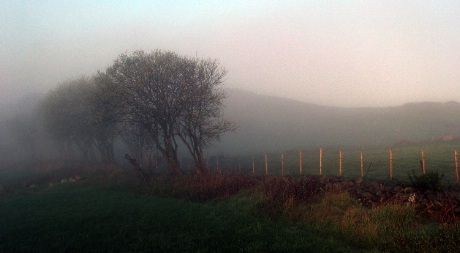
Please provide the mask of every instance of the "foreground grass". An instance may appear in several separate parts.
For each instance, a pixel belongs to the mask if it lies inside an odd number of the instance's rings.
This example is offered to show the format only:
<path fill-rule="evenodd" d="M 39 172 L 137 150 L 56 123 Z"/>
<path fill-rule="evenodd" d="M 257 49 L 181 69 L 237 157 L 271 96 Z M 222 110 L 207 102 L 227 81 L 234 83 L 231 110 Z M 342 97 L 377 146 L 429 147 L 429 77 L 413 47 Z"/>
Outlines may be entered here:
<path fill-rule="evenodd" d="M 437 224 L 418 215 L 414 207 L 397 204 L 385 204 L 372 209 L 363 207 L 347 193 L 328 193 L 319 201 L 308 205 L 302 204 L 285 208 L 282 215 L 302 223 L 306 223 L 315 228 L 319 233 L 327 235 L 335 235 L 335 238 L 343 238 L 343 240 L 356 247 L 372 249 L 376 248 L 385 252 L 457 252 L 460 245 L 460 224 Z"/>
<path fill-rule="evenodd" d="M 148 185 L 141 186 L 132 173 L 123 169 L 107 167 L 107 168 L 81 170 L 60 169 L 34 176 L 24 184 L 12 184 L 0 196 L 0 252 L 208 252 L 347 252 L 364 250 L 390 252 L 456 252 L 460 244 L 460 224 L 454 220 L 439 220 L 423 210 L 424 205 L 406 202 L 409 195 L 404 197 L 402 202 L 384 202 L 374 206 L 363 205 L 359 200 L 362 196 L 339 187 L 338 179 L 313 177 L 298 178 L 280 177 L 248 177 L 237 175 L 199 177 L 195 176 L 172 177 L 164 176 L 155 177 Z M 378 183 L 376 188 L 364 188 L 376 194 L 382 190 Z M 72 180 L 72 173 L 78 173 L 82 179 L 77 181 Z M 347 186 L 350 182 L 344 180 L 342 186 Z M 421 204 L 423 199 L 416 197 Z"/>
<path fill-rule="evenodd" d="M 159 252 L 293 252 L 300 251 L 323 252 L 351 252 L 350 248 L 335 239 L 317 235 L 309 229 L 278 221 L 274 222 L 251 214 L 250 202 L 242 197 L 223 202 L 193 203 L 175 199 L 153 197 L 137 194 L 121 188 L 99 187 L 81 184 L 69 184 L 42 189 L 32 193 L 24 193 L 5 196 L 0 200 L 0 252 Z"/>

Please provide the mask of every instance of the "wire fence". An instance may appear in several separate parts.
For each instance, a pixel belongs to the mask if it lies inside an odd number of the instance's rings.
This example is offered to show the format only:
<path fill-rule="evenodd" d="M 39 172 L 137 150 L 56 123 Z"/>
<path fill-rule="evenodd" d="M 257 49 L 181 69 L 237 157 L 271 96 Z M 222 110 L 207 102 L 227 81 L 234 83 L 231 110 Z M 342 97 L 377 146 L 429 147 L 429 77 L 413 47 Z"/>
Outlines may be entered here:
<path fill-rule="evenodd" d="M 304 150 L 293 150 L 281 153 L 265 153 L 249 156 L 227 157 L 222 155 L 210 157 L 207 164 L 211 170 L 221 173 L 237 173 L 259 175 L 273 175 L 277 176 L 288 175 L 292 176 L 309 175 L 342 176 L 348 178 L 354 178 L 361 177 L 379 179 L 388 179 L 407 180 L 409 173 L 414 172 L 418 174 L 422 174 L 435 171 L 443 175 L 443 180 L 452 183 L 460 181 L 460 153 L 456 148 L 447 146 L 437 146 L 428 148 L 412 147 L 396 147 L 385 149 L 372 149 L 368 150 L 323 148 Z"/>

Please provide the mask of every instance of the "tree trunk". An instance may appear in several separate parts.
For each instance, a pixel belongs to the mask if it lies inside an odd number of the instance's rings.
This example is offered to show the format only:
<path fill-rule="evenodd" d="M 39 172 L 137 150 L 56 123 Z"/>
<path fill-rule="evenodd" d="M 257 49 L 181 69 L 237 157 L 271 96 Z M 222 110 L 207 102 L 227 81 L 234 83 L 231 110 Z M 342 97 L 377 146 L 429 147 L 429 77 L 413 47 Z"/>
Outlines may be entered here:
<path fill-rule="evenodd" d="M 165 144 L 164 155 L 167 161 L 168 167 L 171 173 L 172 173 L 177 176 L 183 174 L 180 168 L 180 164 L 178 160 L 177 147 L 174 147 L 172 140 L 169 139 L 169 138 L 165 140 Z"/>
<path fill-rule="evenodd" d="M 204 161 L 202 153 L 198 151 L 195 151 L 195 154 L 193 155 L 196 168 L 197 174 L 202 175 L 207 175 L 209 171 L 208 170 Z"/>

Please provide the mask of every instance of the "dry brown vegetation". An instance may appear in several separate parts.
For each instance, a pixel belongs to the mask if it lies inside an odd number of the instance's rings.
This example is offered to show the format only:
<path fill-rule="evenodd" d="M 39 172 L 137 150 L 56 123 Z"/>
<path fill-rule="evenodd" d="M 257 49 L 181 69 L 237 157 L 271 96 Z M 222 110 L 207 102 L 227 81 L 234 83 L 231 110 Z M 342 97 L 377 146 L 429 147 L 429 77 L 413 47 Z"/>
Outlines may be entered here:
<path fill-rule="evenodd" d="M 388 181 L 377 181 L 349 180 L 339 177 L 329 177 L 309 176 L 296 178 L 292 177 L 254 177 L 239 175 L 226 176 L 216 175 L 214 176 L 186 176 L 167 180 L 159 179 L 153 182 L 151 188 L 153 193 L 188 199 L 194 201 L 205 201 L 213 199 L 224 199 L 236 194 L 245 189 L 252 189 L 244 193 L 251 195 L 256 213 L 272 219 L 286 219 L 293 222 L 315 227 L 318 233 L 322 233 L 326 236 L 335 235 L 358 247 L 388 251 L 411 252 L 450 252 L 460 246 L 460 191 L 457 186 L 452 186 L 436 191 L 431 189 L 419 188 L 412 185 Z"/>

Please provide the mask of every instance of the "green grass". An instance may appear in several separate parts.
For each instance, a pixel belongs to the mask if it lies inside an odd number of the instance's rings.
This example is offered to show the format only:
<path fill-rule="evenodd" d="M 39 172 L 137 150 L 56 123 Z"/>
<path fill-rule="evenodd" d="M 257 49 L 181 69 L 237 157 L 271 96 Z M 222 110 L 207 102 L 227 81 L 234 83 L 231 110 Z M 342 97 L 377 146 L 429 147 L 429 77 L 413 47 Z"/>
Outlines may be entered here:
<path fill-rule="evenodd" d="M 394 178 L 403 181 L 408 180 L 408 175 L 411 170 L 420 171 L 420 153 L 421 149 L 425 150 L 427 167 L 427 171 L 437 171 L 445 176 L 444 179 L 446 183 L 450 184 L 455 181 L 455 174 L 453 158 L 453 152 L 456 148 L 460 152 L 460 143 L 456 142 L 450 143 L 430 143 L 426 144 L 392 147 L 394 158 Z M 364 156 L 366 172 L 366 177 L 373 179 L 388 179 L 388 147 L 366 147 L 362 149 Z M 344 177 L 355 178 L 360 176 L 360 148 L 343 148 L 344 154 Z M 323 170 L 324 175 L 338 175 L 339 159 L 339 149 L 332 147 L 324 147 Z M 303 150 L 303 172 L 307 175 L 319 175 L 319 149 Z M 285 152 L 285 166 L 286 174 L 291 175 L 299 175 L 299 150 Z M 281 175 L 281 160 L 280 153 L 272 153 L 268 155 L 269 171 L 270 175 Z M 261 175 L 265 174 L 264 158 L 262 153 L 253 157 L 255 160 L 256 174 Z M 252 157 L 239 157 L 238 160 L 242 167 L 243 173 L 252 173 Z M 221 161 L 222 166 L 229 169 L 235 169 L 238 163 L 229 158 Z"/>
<path fill-rule="evenodd" d="M 347 252 L 378 248 L 385 251 L 447 251 L 458 248 L 459 224 L 451 227 L 435 223 L 425 223 L 412 209 L 402 206 L 386 206 L 374 209 L 366 209 L 347 197 L 326 197 L 315 203 L 279 207 L 282 214 L 274 220 L 263 209 L 263 201 L 254 197 L 258 190 L 241 193 L 233 198 L 196 203 L 165 197 L 161 198 L 142 194 L 129 187 L 131 180 L 122 168 L 100 170 L 91 167 L 84 169 L 74 166 L 63 168 L 50 165 L 49 169 L 16 169 L 0 170 L 0 252 L 296 252 L 300 251 L 315 252 Z M 453 175 L 451 151 L 456 148 L 456 144 L 431 144 L 424 147 L 428 160 L 428 171 L 437 170 L 446 175 L 446 183 L 452 183 Z M 409 146 L 392 149 L 395 155 L 395 175 L 397 179 L 407 180 L 409 170 L 418 169 L 418 152 L 421 147 Z M 372 161 L 373 165 L 368 172 L 368 178 L 387 178 L 385 149 L 376 148 L 364 150 L 367 161 Z M 359 176 L 359 150 L 345 150 L 345 176 L 353 178 Z M 326 148 L 325 175 L 337 175 L 337 153 Z M 305 174 L 317 174 L 317 153 L 304 154 Z M 295 175 L 298 169 L 297 152 L 286 153 L 285 161 L 287 174 Z M 77 174 L 86 178 L 78 183 L 57 184 L 48 188 L 48 182 L 58 182 L 62 179 Z M 279 161 L 274 158 L 270 160 L 270 174 L 279 174 Z M 256 173 L 262 174 L 263 162 L 256 161 Z M 183 188 L 191 190 L 184 182 Z"/>
<path fill-rule="evenodd" d="M 120 187 L 99 187 L 81 183 L 63 185 L 39 189 L 33 192 L 8 195 L 0 198 L 0 252 L 294 252 L 298 251 L 321 252 L 346 252 L 353 251 L 347 245 L 332 238 L 317 235 L 307 227 L 295 225 L 280 221 L 271 221 L 259 215 L 253 215 L 250 201 L 243 197 L 239 197 L 223 202 L 193 203 L 175 199 L 153 197 L 139 194 Z"/>

